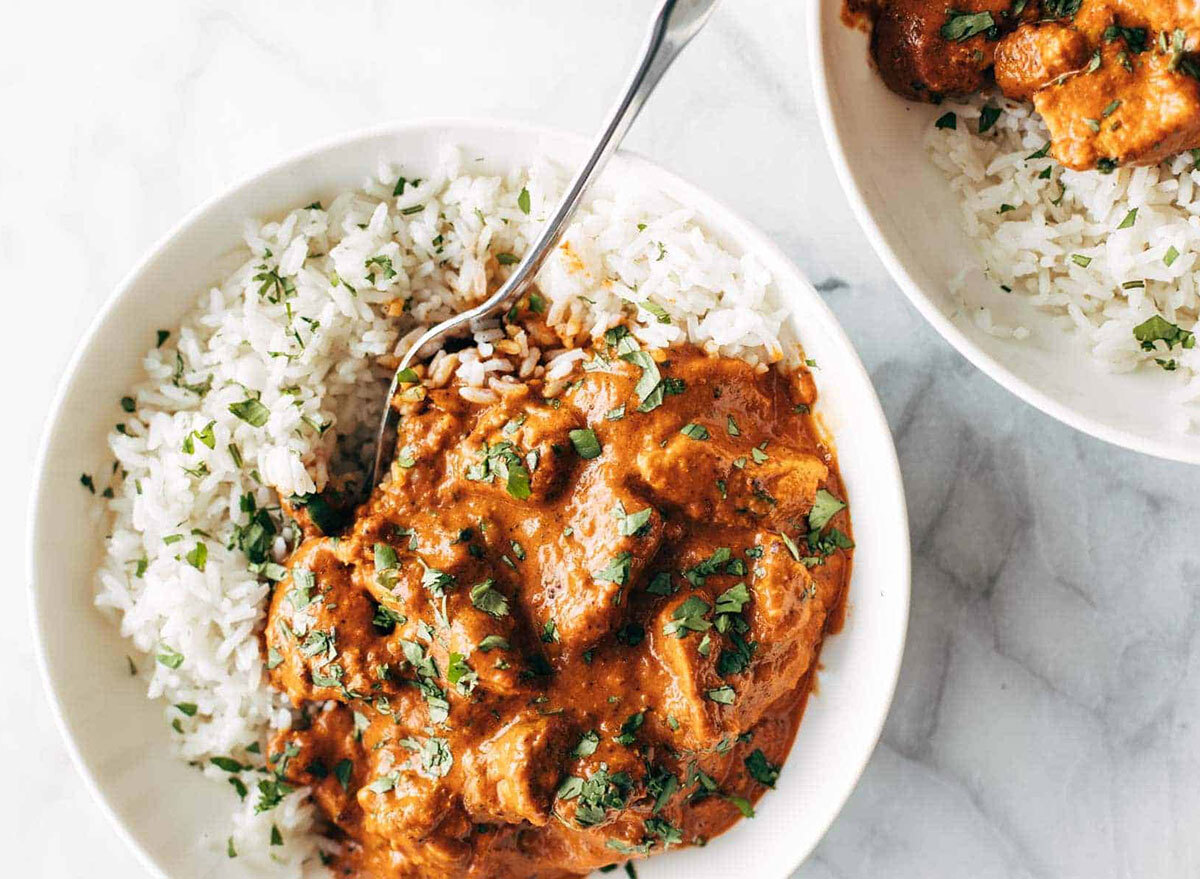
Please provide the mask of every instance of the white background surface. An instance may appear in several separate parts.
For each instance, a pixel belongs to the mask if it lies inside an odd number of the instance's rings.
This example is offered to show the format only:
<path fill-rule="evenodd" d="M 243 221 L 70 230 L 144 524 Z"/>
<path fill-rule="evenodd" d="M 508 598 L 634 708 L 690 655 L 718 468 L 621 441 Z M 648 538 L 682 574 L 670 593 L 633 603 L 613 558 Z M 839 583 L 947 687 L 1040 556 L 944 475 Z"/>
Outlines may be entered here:
<path fill-rule="evenodd" d="M 760 224 L 823 290 L 870 368 L 896 435 L 906 479 L 915 554 L 913 622 L 898 696 L 881 745 L 854 797 L 799 877 L 1057 877 L 1196 876 L 1200 869 L 1200 600 L 1200 470 L 1147 459 L 1078 435 L 1017 401 L 969 366 L 918 319 L 877 262 L 844 205 L 811 110 L 802 4 L 793 0 L 726 0 L 710 26 L 669 74 L 628 143 L 702 186 Z M 425 3 L 208 0 L 98 3 L 8 4 L 0 66 L 0 274 L 9 311 L 0 327 L 0 358 L 8 400 L 0 454 L 14 469 L 0 512 L 0 546 L 12 565 L 0 631 L 5 667 L 0 733 L 5 789 L 0 808 L 5 875 L 139 879 L 144 875 L 83 790 L 58 738 L 35 672 L 24 594 L 23 548 L 29 473 L 49 398 L 75 342 L 108 292 L 141 254 L 191 207 L 243 176 L 320 138 L 385 120 L 430 115 L 496 115 L 590 133 L 622 80 L 649 13 L 650 0 Z"/>

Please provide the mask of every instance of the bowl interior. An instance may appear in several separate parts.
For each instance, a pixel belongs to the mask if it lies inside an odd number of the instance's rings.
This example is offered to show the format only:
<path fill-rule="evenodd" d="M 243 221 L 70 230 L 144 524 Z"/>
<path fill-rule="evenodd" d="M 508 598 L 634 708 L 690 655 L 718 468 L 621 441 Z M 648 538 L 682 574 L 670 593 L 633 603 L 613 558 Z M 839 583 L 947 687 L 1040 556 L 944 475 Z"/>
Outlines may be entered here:
<path fill-rule="evenodd" d="M 248 868 L 224 855 L 231 790 L 204 779 L 172 756 L 161 704 L 145 699 L 143 679 L 131 676 L 116 626 L 92 607 L 92 585 L 105 525 L 96 500 L 79 486 L 80 472 L 93 473 L 102 486 L 110 468 L 104 436 L 121 414 L 116 402 L 140 374 L 140 360 L 158 329 L 174 327 L 199 293 L 222 274 L 219 256 L 236 248 L 245 216 L 267 217 L 359 184 L 385 159 L 418 169 L 432 166 L 440 150 L 452 143 L 486 159 L 479 166 L 500 172 L 542 154 L 569 164 L 582 155 L 583 143 L 575 137 L 500 124 L 428 123 L 393 127 L 344 139 L 286 161 L 200 208 L 164 239 L 114 293 L 77 352 L 52 412 L 38 467 L 30 548 L 34 617 L 47 684 L 77 765 L 98 799 L 152 871 L 176 879 L 250 876 Z M 820 682 L 777 790 L 766 795 L 756 820 L 743 822 L 703 850 L 683 851 L 652 859 L 639 870 L 650 879 L 736 875 L 753 851 L 756 875 L 783 879 L 815 845 L 852 789 L 880 733 L 894 687 L 906 632 L 909 591 L 908 533 L 903 493 L 891 436 L 866 373 L 829 310 L 785 258 L 752 228 L 691 186 L 633 156 L 621 155 L 607 173 L 634 175 L 693 208 L 719 240 L 759 254 L 784 291 L 808 355 L 819 362 L 820 412 L 835 438 L 852 507 L 858 548 L 845 630 L 827 643 Z"/>
<path fill-rule="evenodd" d="M 829 148 L 844 187 L 862 227 L 895 280 L 931 324 L 968 359 L 1014 393 L 1058 419 L 1111 443 L 1168 458 L 1200 464 L 1200 435 L 1181 433 L 1169 413 L 1179 405 L 1168 398 L 1179 381 L 1174 375 L 1145 369 L 1132 374 L 1109 375 L 1094 367 L 1081 338 L 1058 331 L 1047 313 L 1036 310 L 1024 298 L 1006 296 L 988 286 L 971 292 L 973 301 L 987 302 L 998 323 L 1025 325 L 1032 331 L 1025 342 L 997 338 L 981 330 L 965 316 L 949 289 L 949 280 L 974 259 L 970 242 L 962 227 L 957 197 L 927 155 L 923 137 L 945 108 L 909 102 L 889 91 L 868 62 L 867 34 L 841 23 L 841 0 L 817 0 L 810 18 L 813 75 L 817 102 Z"/>

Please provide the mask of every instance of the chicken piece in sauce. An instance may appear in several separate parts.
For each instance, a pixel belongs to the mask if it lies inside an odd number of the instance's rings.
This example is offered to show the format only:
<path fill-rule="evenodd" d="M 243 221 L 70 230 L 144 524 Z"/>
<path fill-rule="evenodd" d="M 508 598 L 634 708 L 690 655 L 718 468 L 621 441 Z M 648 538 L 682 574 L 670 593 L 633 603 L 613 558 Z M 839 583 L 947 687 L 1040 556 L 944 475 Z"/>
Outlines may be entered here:
<path fill-rule="evenodd" d="M 913 99 L 937 102 L 947 96 L 965 96 L 994 84 L 1008 97 L 1031 101 L 1050 129 L 1052 154 L 1064 166 L 1078 170 L 1156 163 L 1184 150 L 1200 147 L 1200 14 L 1197 0 L 969 0 L 948 5 L 940 0 L 851 0 L 850 8 L 873 19 L 871 51 L 882 78 L 892 90 Z"/>
<path fill-rule="evenodd" d="M 292 783 L 312 785 L 314 802 L 347 843 L 342 873 L 380 879 L 566 877 L 677 846 L 697 844 L 727 829 L 773 782 L 795 735 L 824 634 L 840 620 L 853 546 L 836 463 L 809 414 L 816 392 L 807 370 L 786 374 L 683 347 L 650 356 L 618 329 L 596 344 L 562 388 L 548 388 L 538 377 L 489 403 L 467 402 L 456 387 L 429 389 L 418 401 L 403 403 L 396 462 L 346 534 L 335 538 L 310 529 L 273 596 L 265 636 L 271 679 L 309 719 L 280 735 L 270 753 L 294 755 L 280 769 Z"/>

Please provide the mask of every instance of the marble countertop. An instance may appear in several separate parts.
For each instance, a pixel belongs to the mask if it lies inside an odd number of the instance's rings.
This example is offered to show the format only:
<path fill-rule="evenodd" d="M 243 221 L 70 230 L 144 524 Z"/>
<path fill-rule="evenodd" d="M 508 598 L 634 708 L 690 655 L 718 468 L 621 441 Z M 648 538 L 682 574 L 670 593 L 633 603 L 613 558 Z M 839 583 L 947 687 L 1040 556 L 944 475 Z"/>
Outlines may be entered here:
<path fill-rule="evenodd" d="M 1078 434 L 1011 396 L 967 363 L 921 321 L 877 261 L 842 197 L 814 115 L 802 1 L 728 0 L 667 78 L 627 143 L 691 179 L 756 221 L 814 279 L 870 368 L 893 429 L 905 475 L 915 557 L 911 627 L 899 689 L 881 742 L 847 807 L 797 876 L 806 879 L 1197 876 L 1200 870 L 1200 566 L 1200 470 L 1141 457 Z M 321 138 L 383 121 L 431 115 L 500 116 L 590 133 L 622 80 L 646 21 L 650 0 L 418 4 L 387 0 L 230 0 L 65 2 L 18 5 L 4 12 L 10 39 L 0 57 L 0 101 L 6 121 L 0 143 L 0 262 L 12 314 L 1 330 L 0 360 L 10 388 L 0 458 L 22 464 L 0 514 L 3 556 L 23 559 L 29 475 L 48 401 L 74 344 L 111 288 L 146 249 L 190 208 L 244 175 Z M 8 795 L 0 799 L 0 835 L 11 875 L 136 879 L 146 875 L 91 800 L 66 757 L 37 677 L 21 574 L 16 574 L 0 625 L 6 668 L 0 739 Z"/>

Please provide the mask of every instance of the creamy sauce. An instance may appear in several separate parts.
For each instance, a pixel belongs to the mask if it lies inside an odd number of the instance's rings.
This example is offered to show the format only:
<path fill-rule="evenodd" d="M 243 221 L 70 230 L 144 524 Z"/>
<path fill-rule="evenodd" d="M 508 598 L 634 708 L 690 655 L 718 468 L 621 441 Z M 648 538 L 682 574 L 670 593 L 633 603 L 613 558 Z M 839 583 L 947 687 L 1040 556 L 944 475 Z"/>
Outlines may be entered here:
<path fill-rule="evenodd" d="M 1200 6 L 1193 0 L 971 0 L 949 4 L 942 0 L 849 0 L 842 19 L 854 25 L 866 17 L 873 20 L 871 52 L 881 76 L 891 89 L 909 98 L 936 102 L 945 96 L 964 96 L 995 84 L 1007 97 L 1032 101 L 1051 132 L 1051 154 L 1068 168 L 1111 170 L 1119 165 L 1156 163 L 1179 152 L 1200 147 Z"/>
<path fill-rule="evenodd" d="M 739 819 L 774 780 L 796 734 L 824 635 L 840 622 L 852 557 L 849 518 L 834 456 L 821 441 L 810 412 L 816 390 L 806 369 L 788 375 L 686 348 L 647 353 L 611 332 L 553 399 L 537 379 L 490 403 L 468 403 L 455 387 L 405 390 L 396 463 L 345 536 L 335 540 L 310 526 L 273 596 L 265 639 L 271 678 L 304 712 L 308 726 L 282 733 L 271 746 L 272 766 L 293 783 L 311 785 L 315 802 L 346 843 L 339 871 L 365 877 L 562 877 L 711 838 Z"/>

